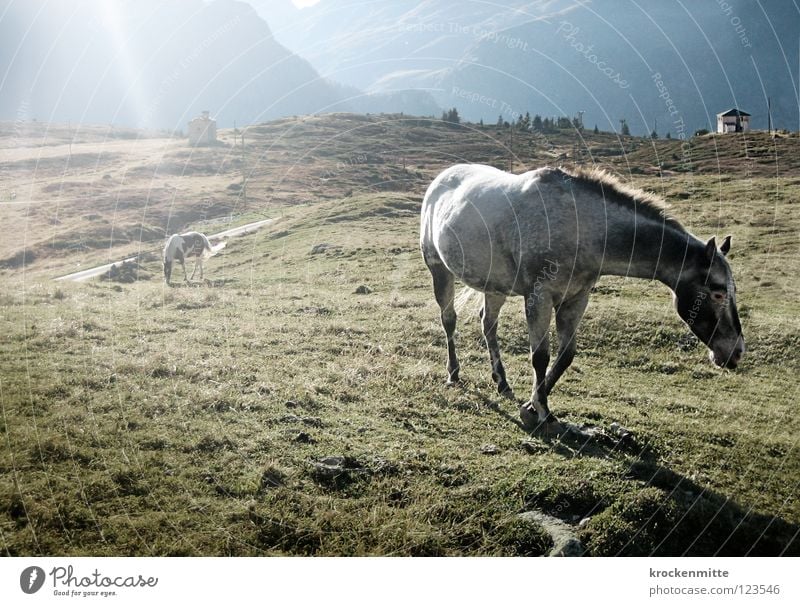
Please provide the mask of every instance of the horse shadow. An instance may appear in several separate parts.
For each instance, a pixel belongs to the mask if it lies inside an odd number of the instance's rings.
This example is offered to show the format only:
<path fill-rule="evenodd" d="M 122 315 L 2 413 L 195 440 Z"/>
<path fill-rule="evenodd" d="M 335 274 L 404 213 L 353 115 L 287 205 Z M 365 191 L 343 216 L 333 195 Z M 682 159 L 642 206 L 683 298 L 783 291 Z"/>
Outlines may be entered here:
<path fill-rule="evenodd" d="M 237 279 L 233 278 L 207 279 L 207 278 L 201 281 L 177 282 L 179 281 L 171 282 L 167 285 L 171 288 L 222 288 L 228 286 L 237 282 Z"/>
<path fill-rule="evenodd" d="M 637 501 L 635 496 L 612 504 L 598 498 L 580 517 L 590 519 L 584 532 L 592 549 L 592 536 L 602 536 L 599 555 L 717 556 L 759 556 L 800 555 L 800 526 L 777 515 L 759 512 L 676 471 L 663 464 L 663 458 L 656 447 L 616 424 L 607 427 L 563 422 L 559 432 L 543 425 L 531 430 L 496 402 L 490 402 L 488 408 L 519 429 L 527 437 L 521 442 L 533 456 L 547 451 L 568 459 L 588 457 L 623 462 L 625 470 L 621 478 L 629 488 L 649 489 L 650 502 Z M 635 537 L 629 540 L 607 541 L 615 524 L 619 527 L 636 528 Z M 545 503 L 544 513 L 560 517 L 558 510 L 548 511 Z M 592 520 L 595 515 L 602 519 L 593 529 Z M 528 504 L 542 509 L 541 502 Z"/>

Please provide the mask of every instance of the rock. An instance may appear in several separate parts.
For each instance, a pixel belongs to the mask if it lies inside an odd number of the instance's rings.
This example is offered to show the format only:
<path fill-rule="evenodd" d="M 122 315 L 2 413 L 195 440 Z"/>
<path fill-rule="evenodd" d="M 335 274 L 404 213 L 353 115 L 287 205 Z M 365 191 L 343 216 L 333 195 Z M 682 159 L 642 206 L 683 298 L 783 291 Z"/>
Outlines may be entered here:
<path fill-rule="evenodd" d="M 313 444 L 317 442 L 311 436 L 311 435 L 305 432 L 300 432 L 295 436 L 294 441 L 300 443 L 309 444 Z"/>
<path fill-rule="evenodd" d="M 548 447 L 542 442 L 537 440 L 531 440 L 527 439 L 521 441 L 520 445 L 524 450 L 530 454 L 537 454 L 548 451 Z"/>
<path fill-rule="evenodd" d="M 372 291 L 372 289 L 365 285 L 360 285 L 355 289 L 354 294 L 370 294 Z"/>
<path fill-rule="evenodd" d="M 332 245 L 328 243 L 320 243 L 313 246 L 309 254 L 319 254 L 324 252 L 329 249 Z"/>
<path fill-rule="evenodd" d="M 340 252 L 342 248 L 340 245 L 335 245 L 328 243 L 320 243 L 315 245 L 311 249 L 310 254 L 314 255 L 323 253 L 328 252 Z"/>
<path fill-rule="evenodd" d="M 500 449 L 496 445 L 492 444 L 486 444 L 481 447 L 481 454 L 494 455 L 500 453 Z"/>
<path fill-rule="evenodd" d="M 312 462 L 312 470 L 311 474 L 314 480 L 331 488 L 340 488 L 348 484 L 367 473 L 367 470 L 360 465 L 359 462 L 351 457 L 341 456 L 331 456 Z"/>
<path fill-rule="evenodd" d="M 279 418 L 279 421 L 283 423 L 301 423 L 305 425 L 312 427 L 322 427 L 323 425 L 321 418 L 317 417 L 301 417 L 297 415 L 289 413 Z"/>
<path fill-rule="evenodd" d="M 583 528 L 587 526 L 591 520 L 591 517 L 588 517 L 581 519 L 579 523 L 578 524 L 578 528 L 582 529 Z"/>
<path fill-rule="evenodd" d="M 585 549 L 579 540 L 575 538 L 570 538 L 565 541 L 561 542 L 553 548 L 549 554 L 549 557 L 579 557 L 584 555 Z"/>
<path fill-rule="evenodd" d="M 586 551 L 579 539 L 575 536 L 573 527 L 559 519 L 539 511 L 529 511 L 519 514 L 520 518 L 534 522 L 540 525 L 551 537 L 553 541 L 553 547 L 547 556 L 551 557 L 579 557 L 584 555 Z"/>
<path fill-rule="evenodd" d="M 261 489 L 275 488 L 281 486 L 285 483 L 285 475 L 279 470 L 273 467 L 270 467 L 264 471 L 260 480 L 260 485 Z"/>
<path fill-rule="evenodd" d="M 334 480 L 339 476 L 346 472 L 345 462 L 347 458 L 335 456 L 336 457 L 328 457 L 312 463 L 313 469 L 312 474 L 317 481 L 329 482 Z"/>

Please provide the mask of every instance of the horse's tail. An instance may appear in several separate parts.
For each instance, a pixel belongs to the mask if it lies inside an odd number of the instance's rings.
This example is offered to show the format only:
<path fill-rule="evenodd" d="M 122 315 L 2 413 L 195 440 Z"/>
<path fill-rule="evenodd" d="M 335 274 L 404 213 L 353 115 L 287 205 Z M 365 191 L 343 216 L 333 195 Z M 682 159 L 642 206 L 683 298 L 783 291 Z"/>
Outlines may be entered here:
<path fill-rule="evenodd" d="M 226 244 L 225 241 L 212 245 L 208 239 L 204 234 L 200 234 L 204 243 L 203 258 L 209 258 L 215 255 L 225 248 Z"/>
<path fill-rule="evenodd" d="M 477 313 L 482 301 L 480 295 L 481 293 L 469 287 L 464 286 L 455 297 L 454 302 L 454 307 L 457 314 L 460 315 L 465 312 L 471 316 L 471 312 Z"/>

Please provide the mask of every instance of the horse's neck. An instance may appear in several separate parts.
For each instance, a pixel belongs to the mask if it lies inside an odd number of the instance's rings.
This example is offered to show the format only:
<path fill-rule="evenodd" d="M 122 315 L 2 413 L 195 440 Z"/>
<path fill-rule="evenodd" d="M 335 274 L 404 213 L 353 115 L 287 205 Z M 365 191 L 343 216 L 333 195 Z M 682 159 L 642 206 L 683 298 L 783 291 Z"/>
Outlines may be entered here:
<path fill-rule="evenodd" d="M 610 237 L 603 255 L 603 274 L 658 280 L 674 289 L 692 248 L 696 247 L 699 241 L 689 233 L 665 223 L 640 218 L 636 226 L 628 220 L 609 227 Z"/>

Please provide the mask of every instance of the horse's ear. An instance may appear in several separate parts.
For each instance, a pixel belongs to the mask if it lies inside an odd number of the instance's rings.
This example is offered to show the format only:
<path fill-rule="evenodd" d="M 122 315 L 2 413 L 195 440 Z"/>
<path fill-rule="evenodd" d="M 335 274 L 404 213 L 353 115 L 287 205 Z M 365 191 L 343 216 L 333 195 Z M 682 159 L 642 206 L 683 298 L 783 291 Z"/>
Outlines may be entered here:
<path fill-rule="evenodd" d="M 715 237 L 712 236 L 706 244 L 705 249 L 705 255 L 709 261 L 713 261 L 716 251 L 716 244 Z"/>
<path fill-rule="evenodd" d="M 720 250 L 723 255 L 727 255 L 730 250 L 731 240 L 731 235 L 727 235 L 724 240 L 721 246 L 720 245 Z"/>

